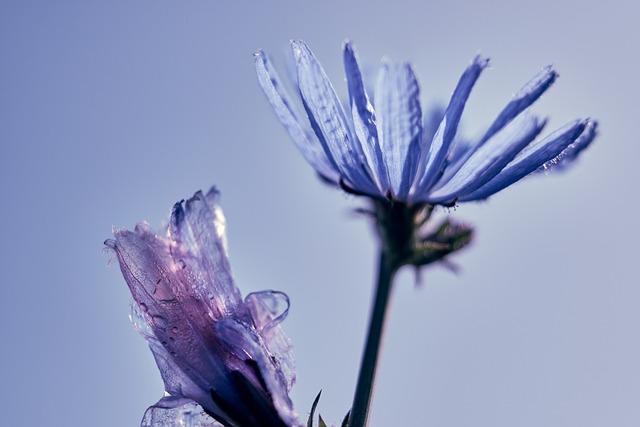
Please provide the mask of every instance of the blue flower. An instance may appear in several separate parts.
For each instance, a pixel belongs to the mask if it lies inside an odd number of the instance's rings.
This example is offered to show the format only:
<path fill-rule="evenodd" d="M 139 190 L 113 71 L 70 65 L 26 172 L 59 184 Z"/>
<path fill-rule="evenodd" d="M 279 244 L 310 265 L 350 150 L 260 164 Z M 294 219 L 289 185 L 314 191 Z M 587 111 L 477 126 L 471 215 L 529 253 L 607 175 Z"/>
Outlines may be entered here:
<path fill-rule="evenodd" d="M 290 343 L 279 324 L 287 315 L 289 303 L 287 296 L 281 292 L 267 291 L 249 294 L 244 300 L 233 280 L 227 254 L 224 216 L 217 202 L 217 191 L 213 188 L 205 195 L 198 191 L 190 200 L 174 205 L 166 237 L 159 236 L 145 223 L 138 224 L 133 232 L 123 229 L 113 231 L 115 238 L 104 243 L 115 252 L 122 272 L 134 299 L 132 317 L 136 326 L 148 342 L 162 376 L 167 395 L 146 412 L 143 426 L 173 425 L 170 420 L 185 419 L 185 412 L 192 413 L 195 401 L 210 415 L 225 426 L 244 427 L 260 426 L 285 427 L 299 425 L 288 394 L 294 380 L 294 367 Z M 215 423 L 205 424 L 192 417 L 193 425 L 219 425 Z"/>
<path fill-rule="evenodd" d="M 344 60 L 349 96 L 349 106 L 345 110 L 320 64 L 303 41 L 291 41 L 297 69 L 297 82 L 304 112 L 297 110 L 264 52 L 258 51 L 255 56 L 259 82 L 278 116 L 303 155 L 323 179 L 353 193 L 412 205 L 429 204 L 451 205 L 459 202 L 483 200 L 533 172 L 569 164 L 595 138 L 597 123 L 588 119 L 574 121 L 544 137 L 538 138 L 546 123 L 525 111 L 553 84 L 558 75 L 550 66 L 544 68 L 521 89 L 500 113 L 481 138 L 470 143 L 456 136 L 464 106 L 477 79 L 489 63 L 488 59 L 476 56 L 460 78 L 447 107 L 434 126 L 430 126 L 431 119 L 423 118 L 418 81 L 410 64 L 384 63 L 379 72 L 373 101 L 367 93 L 352 44 L 344 45 Z"/>

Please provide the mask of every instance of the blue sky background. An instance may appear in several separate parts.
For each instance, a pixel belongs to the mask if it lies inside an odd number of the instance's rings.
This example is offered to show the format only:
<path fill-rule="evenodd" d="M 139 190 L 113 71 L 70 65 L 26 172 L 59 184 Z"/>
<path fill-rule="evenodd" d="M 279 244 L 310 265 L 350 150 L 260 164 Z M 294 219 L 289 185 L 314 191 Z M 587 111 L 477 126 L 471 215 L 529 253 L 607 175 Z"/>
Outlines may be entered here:
<path fill-rule="evenodd" d="M 347 37 L 355 42 L 362 63 L 375 67 L 383 56 L 413 63 L 420 79 L 424 104 L 447 101 L 461 72 L 478 51 L 491 57 L 493 65 L 480 79 L 463 118 L 463 133 L 473 137 L 488 125 L 514 92 L 544 65 L 553 62 L 562 77 L 533 110 L 551 118 L 549 130 L 575 118 L 590 116 L 601 121 L 601 135 L 575 168 L 563 175 L 526 180 L 481 204 L 463 205 L 446 214 L 478 226 L 474 247 L 454 258 L 463 268 L 458 276 L 438 267 L 425 271 L 423 285 L 416 288 L 411 270 L 401 274 L 393 296 L 371 427 L 402 425 L 454 427 L 640 426 L 640 284 L 638 278 L 638 117 L 639 105 L 638 6 L 627 0 L 511 2 L 507 0 L 431 2 L 401 0 L 383 2 L 303 1 L 253 2 L 139 0 L 85 1 L 18 1 L 0 2 L 0 185 L 2 189 L 1 225 L 0 369 L 3 424 L 26 426 L 137 426 L 145 409 L 162 395 L 162 384 L 150 351 L 128 322 L 129 293 L 117 267 L 100 251 L 113 226 L 132 227 L 141 219 L 160 227 L 174 202 L 215 184 L 220 188 L 227 219 L 232 266 L 242 293 L 270 288 L 288 292 L 293 304 L 285 326 L 295 346 L 299 378 L 292 395 L 299 413 L 306 414 L 317 391 L 323 389 L 320 411 L 327 420 L 338 423 L 350 405 L 368 314 L 376 248 L 369 224 L 351 213 L 363 202 L 322 185 L 298 153 L 273 114 L 255 79 L 252 52 L 263 47 L 285 69 L 289 38 L 302 38 L 310 44 L 337 88 L 344 95 L 340 45 Z"/>

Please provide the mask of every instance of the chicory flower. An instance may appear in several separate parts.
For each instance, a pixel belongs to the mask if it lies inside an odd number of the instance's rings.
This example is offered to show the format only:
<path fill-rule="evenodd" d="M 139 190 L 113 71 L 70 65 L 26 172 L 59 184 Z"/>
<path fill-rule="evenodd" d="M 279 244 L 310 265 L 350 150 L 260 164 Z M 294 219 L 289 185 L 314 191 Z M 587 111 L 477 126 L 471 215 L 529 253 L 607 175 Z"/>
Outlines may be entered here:
<path fill-rule="evenodd" d="M 324 180 L 340 186 L 348 192 L 410 205 L 440 205 L 451 206 L 459 202 L 483 200 L 535 171 L 569 163 L 595 138 L 597 123 L 588 119 L 574 121 L 539 139 L 546 122 L 524 111 L 551 86 L 558 76 L 551 66 L 545 67 L 517 93 L 478 140 L 469 143 L 456 135 L 465 104 L 477 79 L 489 63 L 488 59 L 476 56 L 462 75 L 447 107 L 434 126 L 430 126 L 431 116 L 423 118 L 418 81 L 411 65 L 384 63 L 379 72 L 373 100 L 367 92 L 353 47 L 349 42 L 344 45 L 344 63 L 349 95 L 348 108 L 344 108 L 320 64 L 303 41 L 291 41 L 297 72 L 297 83 L 304 111 L 297 110 L 265 53 L 259 50 L 255 56 L 259 82 L 280 120 L 305 158 Z"/>
<path fill-rule="evenodd" d="M 289 427 L 300 425 L 288 395 L 295 378 L 290 342 L 278 324 L 287 316 L 289 301 L 285 294 L 274 291 L 251 293 L 243 300 L 232 276 L 227 254 L 224 217 L 217 201 L 218 192 L 213 188 L 205 195 L 198 191 L 190 200 L 175 204 L 165 236 L 157 235 L 147 224 L 139 223 L 133 232 L 125 229 L 114 230 L 114 238 L 104 243 L 115 252 L 122 272 L 134 299 L 132 318 L 151 348 L 164 382 L 166 396 L 148 410 L 143 421 L 143 426 L 174 425 L 172 420 L 185 419 L 184 411 L 195 414 L 189 417 L 192 426 L 219 425 L 213 422 L 206 424 L 194 408 L 194 401 L 223 426 L 246 427 Z"/>

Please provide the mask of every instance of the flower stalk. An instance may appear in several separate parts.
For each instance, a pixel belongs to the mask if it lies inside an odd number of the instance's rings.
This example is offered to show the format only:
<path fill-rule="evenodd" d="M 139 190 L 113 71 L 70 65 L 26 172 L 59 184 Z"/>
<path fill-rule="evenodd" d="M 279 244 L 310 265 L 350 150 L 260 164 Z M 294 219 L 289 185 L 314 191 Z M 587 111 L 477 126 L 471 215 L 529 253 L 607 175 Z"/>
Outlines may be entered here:
<path fill-rule="evenodd" d="M 365 427 L 368 423 L 374 385 L 386 315 L 392 288 L 393 279 L 398 269 L 387 250 L 383 247 L 380 254 L 378 278 L 374 303 L 363 356 L 358 377 L 351 413 L 349 419 L 349 427 Z"/>

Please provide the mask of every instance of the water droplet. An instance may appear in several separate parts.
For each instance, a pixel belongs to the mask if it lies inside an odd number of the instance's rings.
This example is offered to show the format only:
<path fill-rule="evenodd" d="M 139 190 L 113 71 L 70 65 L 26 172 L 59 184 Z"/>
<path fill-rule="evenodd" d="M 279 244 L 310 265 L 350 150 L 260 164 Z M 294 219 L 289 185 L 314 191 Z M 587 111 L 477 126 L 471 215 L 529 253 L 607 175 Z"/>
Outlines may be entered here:
<path fill-rule="evenodd" d="M 180 269 L 185 269 L 186 267 L 186 262 L 185 264 L 184 260 L 180 259 L 178 262 L 178 265 Z"/>
<path fill-rule="evenodd" d="M 141 311 L 146 313 L 148 310 L 148 306 L 146 304 L 142 303 L 140 303 L 139 306 L 141 310 Z"/>
<path fill-rule="evenodd" d="M 154 326 L 160 329 L 166 329 L 167 325 L 167 319 L 162 316 L 158 315 L 154 315 L 153 317 L 152 315 L 152 319 Z"/>
<path fill-rule="evenodd" d="M 178 328 L 175 326 L 171 329 L 172 333 L 177 334 L 178 332 Z"/>

